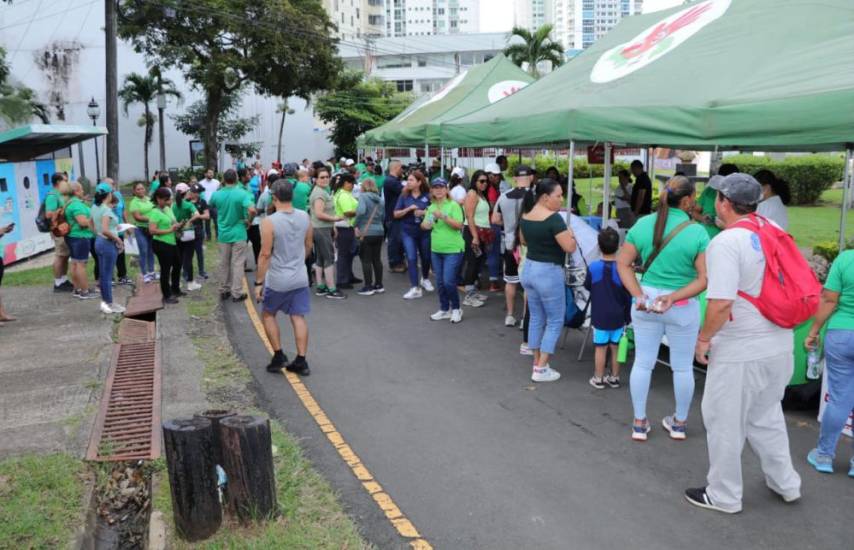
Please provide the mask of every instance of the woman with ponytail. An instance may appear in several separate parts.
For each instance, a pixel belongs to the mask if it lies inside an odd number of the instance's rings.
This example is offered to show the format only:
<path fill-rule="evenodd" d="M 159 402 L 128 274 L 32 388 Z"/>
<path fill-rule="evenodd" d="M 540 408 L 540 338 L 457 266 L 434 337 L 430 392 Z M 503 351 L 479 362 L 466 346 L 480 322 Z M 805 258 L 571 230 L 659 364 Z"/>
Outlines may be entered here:
<path fill-rule="evenodd" d="M 640 218 L 628 233 L 625 243 L 618 257 L 618 270 L 624 286 L 634 298 L 632 317 L 636 348 L 634 365 L 631 371 L 630 388 L 634 411 L 632 439 L 645 442 L 651 427 L 646 415 L 646 404 L 652 372 L 656 364 L 662 336 L 667 335 L 675 398 L 675 413 L 662 419 L 662 424 L 674 440 L 686 439 L 687 418 L 694 390 L 693 364 L 694 350 L 700 326 L 699 302 L 695 297 L 706 289 L 705 251 L 710 239 L 702 225 L 692 222 L 690 215 L 695 206 L 695 186 L 687 177 L 677 176 L 669 180 L 661 194 L 658 212 Z M 636 274 L 635 263 L 639 260 L 642 266 L 640 280 Z"/>
<path fill-rule="evenodd" d="M 549 359 L 553 354 L 562 330 L 565 316 L 566 298 L 564 268 L 566 254 L 574 252 L 576 248 L 575 238 L 559 211 L 563 205 L 563 190 L 557 181 L 547 178 L 540 181 L 524 198 L 520 227 L 522 242 L 528 249 L 521 277 L 521 283 L 526 292 L 530 321 L 528 329 L 528 348 L 534 357 L 532 380 L 536 382 L 551 382 L 560 378 L 560 373 L 550 368 Z"/>

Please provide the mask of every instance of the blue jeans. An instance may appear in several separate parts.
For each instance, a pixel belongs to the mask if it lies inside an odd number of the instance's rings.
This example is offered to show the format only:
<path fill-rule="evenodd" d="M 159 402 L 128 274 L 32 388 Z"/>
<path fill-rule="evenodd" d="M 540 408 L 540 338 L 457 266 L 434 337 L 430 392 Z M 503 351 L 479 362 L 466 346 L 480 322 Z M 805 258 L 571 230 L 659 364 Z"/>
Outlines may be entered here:
<path fill-rule="evenodd" d="M 102 301 L 108 304 L 113 304 L 112 287 L 113 272 L 115 268 L 118 256 L 118 250 L 115 243 L 103 237 L 97 236 L 95 243 L 95 250 L 98 257 L 99 275 L 99 284 Z"/>
<path fill-rule="evenodd" d="M 401 235 L 408 265 L 408 273 L 411 288 L 419 286 L 419 278 L 417 258 L 420 254 L 421 262 L 421 278 L 428 278 L 430 270 L 430 232 L 424 231 L 420 229 L 408 230 L 401 230 Z"/>
<path fill-rule="evenodd" d="M 503 229 L 502 226 L 494 225 L 494 223 L 491 227 L 495 236 L 487 251 L 486 250 L 487 256 L 486 260 L 489 273 L 489 277 L 490 281 L 498 281 L 501 273 L 501 242 Z"/>
<path fill-rule="evenodd" d="M 530 315 L 530 319 L 528 345 L 531 350 L 538 350 L 543 353 L 553 354 L 564 324 L 566 305 L 566 296 L 564 270 L 562 266 L 548 262 L 542 262 L 526 259 L 521 281 L 526 293 Z"/>
<path fill-rule="evenodd" d="M 389 266 L 393 268 L 401 266 L 404 262 L 403 249 L 401 234 L 401 222 L 398 220 L 393 220 L 387 223 L 386 230 L 388 257 Z"/>
<path fill-rule="evenodd" d="M 197 231 L 196 236 L 194 243 L 194 248 L 196 256 L 199 274 L 204 275 L 206 274 L 204 266 L 204 248 L 205 244 L 204 239 L 204 235 Z"/>
<path fill-rule="evenodd" d="M 823 414 L 819 439 L 817 448 L 820 454 L 834 457 L 838 441 L 842 430 L 850 414 L 854 408 L 854 330 L 831 329 L 827 331 L 824 343 L 829 399 Z"/>
<path fill-rule="evenodd" d="M 456 285 L 458 271 L 463 257 L 463 253 L 441 253 L 433 252 L 431 257 L 433 269 L 436 277 L 436 285 L 440 303 L 440 309 L 443 311 L 460 308 L 460 300 Z"/>
<path fill-rule="evenodd" d="M 140 254 L 139 257 L 140 270 L 144 276 L 154 272 L 154 255 L 152 243 L 152 237 L 146 229 L 139 228 L 135 231 L 134 235 L 137 241 Z"/>
<path fill-rule="evenodd" d="M 699 303 L 695 297 L 689 300 L 686 305 L 674 306 L 663 314 L 640 312 L 633 308 L 632 313 L 632 322 L 635 339 L 635 358 L 630 377 L 630 389 L 635 419 L 645 419 L 647 398 L 649 391 L 652 372 L 656 365 L 662 336 L 667 335 L 670 363 L 673 374 L 673 382 L 675 398 L 675 415 L 677 420 L 686 421 L 694 391 L 693 361 L 695 348 L 700 326 Z M 652 299 L 672 291 L 643 286 L 644 293 Z"/>

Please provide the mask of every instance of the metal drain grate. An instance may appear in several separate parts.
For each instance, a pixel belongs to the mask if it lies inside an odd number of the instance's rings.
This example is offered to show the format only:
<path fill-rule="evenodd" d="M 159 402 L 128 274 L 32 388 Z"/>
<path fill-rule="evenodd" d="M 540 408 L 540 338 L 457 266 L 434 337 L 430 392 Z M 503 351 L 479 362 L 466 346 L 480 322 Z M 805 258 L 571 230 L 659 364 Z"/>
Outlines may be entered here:
<path fill-rule="evenodd" d="M 123 344 L 142 343 L 154 341 L 156 334 L 155 323 L 151 322 L 127 318 L 124 318 L 119 325 L 118 336 L 118 343 Z"/>
<path fill-rule="evenodd" d="M 128 301 L 124 315 L 127 317 L 135 317 L 151 314 L 163 308 L 162 297 L 159 284 L 155 283 L 143 283 L 141 278 L 139 278 L 136 287 L 136 292 Z"/>
<path fill-rule="evenodd" d="M 86 459 L 97 461 L 119 461 L 157 458 L 160 454 L 161 371 L 159 346 L 153 341 L 142 343 L 120 344 L 114 345 L 112 360 L 94 429 L 91 436 Z"/>

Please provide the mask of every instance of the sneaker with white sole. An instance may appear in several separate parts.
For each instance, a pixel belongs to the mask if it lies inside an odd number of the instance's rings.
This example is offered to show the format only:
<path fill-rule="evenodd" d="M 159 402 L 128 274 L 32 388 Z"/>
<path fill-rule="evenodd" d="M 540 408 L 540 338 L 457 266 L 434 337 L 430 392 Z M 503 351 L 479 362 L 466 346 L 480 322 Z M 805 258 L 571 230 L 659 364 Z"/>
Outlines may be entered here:
<path fill-rule="evenodd" d="M 644 442 L 647 441 L 651 428 L 650 424 L 648 420 L 644 420 L 643 423 L 639 424 L 637 422 L 633 422 L 632 429 L 632 439 L 636 441 L 640 441 Z"/>
<path fill-rule="evenodd" d="M 598 377 L 594 376 L 589 379 L 589 384 L 593 387 L 600 390 L 605 389 L 606 385 L 605 382 L 604 377 Z"/>
<path fill-rule="evenodd" d="M 474 292 L 473 297 L 482 302 L 486 302 L 488 298 L 488 296 L 484 294 L 480 293 L 475 293 Z"/>
<path fill-rule="evenodd" d="M 688 502 L 698 507 L 729 514 L 734 514 L 739 512 L 741 510 L 727 510 L 714 504 L 708 495 L 705 488 L 693 488 L 685 490 L 685 497 Z"/>
<path fill-rule="evenodd" d="M 662 424 L 665 430 L 669 432 L 671 438 L 675 440 L 685 440 L 687 436 L 687 423 L 677 423 L 674 416 L 667 416 L 662 419 Z"/>
<path fill-rule="evenodd" d="M 201 289 L 202 285 L 194 281 L 191 281 L 187 283 L 187 287 L 186 287 L 188 291 L 196 291 Z"/>
<path fill-rule="evenodd" d="M 535 382 L 550 382 L 557 381 L 561 376 L 559 372 L 547 365 L 544 367 L 534 367 L 531 378 Z"/>
<path fill-rule="evenodd" d="M 824 473 L 833 474 L 833 459 L 829 456 L 820 454 L 816 448 L 814 448 L 807 454 L 807 462 L 820 473 Z"/>
<path fill-rule="evenodd" d="M 516 323 L 516 320 L 513 315 L 506 315 L 504 323 L 506 327 L 514 327 Z"/>
<path fill-rule="evenodd" d="M 413 299 L 422 298 L 423 294 L 421 288 L 417 287 L 412 287 L 409 291 L 404 294 L 403 298 L 409 300 Z"/>
<path fill-rule="evenodd" d="M 120 314 L 125 312 L 126 308 L 117 303 L 113 303 L 109 305 L 113 313 L 115 313 Z"/>
<path fill-rule="evenodd" d="M 111 310 L 110 304 L 106 304 L 108 303 L 102 301 L 100 304 L 100 311 L 106 315 L 112 315 L 113 313 L 112 308 Z"/>
<path fill-rule="evenodd" d="M 436 321 L 447 320 L 451 318 L 451 311 L 439 310 L 434 313 L 435 314 L 430 315 L 430 319 Z"/>
<path fill-rule="evenodd" d="M 534 354 L 533 352 L 526 343 L 521 343 L 519 349 L 519 353 L 522 355 L 529 356 L 533 356 Z"/>
<path fill-rule="evenodd" d="M 450 322 L 455 324 L 461 322 L 463 317 L 463 313 L 461 309 L 455 309 L 451 311 Z"/>
<path fill-rule="evenodd" d="M 612 388 L 620 388 L 621 386 L 620 380 L 619 376 L 614 376 L 610 375 L 604 377 L 604 380 L 607 385 Z"/>
<path fill-rule="evenodd" d="M 466 295 L 463 300 L 462 305 L 476 308 L 484 306 L 484 302 L 476 298 L 475 295 Z"/>
<path fill-rule="evenodd" d="M 425 291 L 429 292 L 433 292 L 435 290 L 433 285 L 429 279 L 425 278 L 423 278 L 420 283 L 421 288 Z"/>

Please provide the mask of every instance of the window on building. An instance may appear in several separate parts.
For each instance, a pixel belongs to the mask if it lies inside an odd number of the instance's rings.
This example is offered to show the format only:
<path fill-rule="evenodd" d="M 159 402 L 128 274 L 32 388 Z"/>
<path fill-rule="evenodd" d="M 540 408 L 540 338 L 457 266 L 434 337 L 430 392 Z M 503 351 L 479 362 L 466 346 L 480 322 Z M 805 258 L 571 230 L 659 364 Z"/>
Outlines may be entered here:
<path fill-rule="evenodd" d="M 408 92 L 413 90 L 413 80 L 396 80 L 395 84 L 399 92 Z"/>

